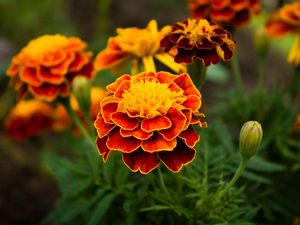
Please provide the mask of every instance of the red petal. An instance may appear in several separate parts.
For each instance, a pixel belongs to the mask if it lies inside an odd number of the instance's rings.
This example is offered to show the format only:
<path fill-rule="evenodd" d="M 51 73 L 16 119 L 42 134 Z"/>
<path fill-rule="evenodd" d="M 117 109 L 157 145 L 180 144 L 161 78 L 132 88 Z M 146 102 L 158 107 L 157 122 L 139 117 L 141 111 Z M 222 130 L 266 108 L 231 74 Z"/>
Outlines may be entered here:
<path fill-rule="evenodd" d="M 178 136 L 179 134 L 183 129 L 185 127 L 186 119 L 185 115 L 182 112 L 175 108 L 171 108 L 168 112 L 166 116 L 171 120 L 172 124 L 172 126 L 168 129 L 159 131 L 159 133 L 163 135 L 163 137 L 167 140 L 171 140 Z"/>
<path fill-rule="evenodd" d="M 123 161 L 128 168 L 132 171 L 135 172 L 139 171 L 143 174 L 147 174 L 148 173 L 154 169 L 158 167 L 160 161 L 156 153 L 151 153 L 145 152 L 140 149 L 136 151 L 135 151 L 132 153 L 123 153 L 122 157 Z"/>
<path fill-rule="evenodd" d="M 97 137 L 96 142 L 96 144 L 98 152 L 102 157 L 105 163 L 109 157 L 111 153 L 111 152 L 107 147 L 106 143 L 107 139 L 107 137 L 103 138 L 101 138 Z"/>
<path fill-rule="evenodd" d="M 67 52 L 66 59 L 60 64 L 56 66 L 50 68 L 51 73 L 56 74 L 64 75 L 68 73 L 68 69 L 70 64 L 72 63 L 75 58 L 75 53 L 71 52 Z"/>
<path fill-rule="evenodd" d="M 120 132 L 121 135 L 125 137 L 129 137 L 132 136 L 136 138 L 141 140 L 145 140 L 152 136 L 153 134 L 153 132 L 148 133 L 144 131 L 139 127 L 135 128 L 137 129 L 131 130 L 125 130 L 121 129 Z"/>
<path fill-rule="evenodd" d="M 189 164 L 195 158 L 196 152 L 194 149 L 188 147 L 182 142 L 178 142 L 177 147 L 172 151 L 167 151 L 157 152 L 158 156 L 161 160 L 166 166 L 169 169 L 173 172 L 179 172 L 183 166 Z"/>
<path fill-rule="evenodd" d="M 116 79 L 116 81 L 106 86 L 106 89 L 110 91 L 115 92 L 122 82 L 126 80 L 130 81 L 131 80 L 131 76 L 127 74 L 125 74 L 120 77 Z"/>
<path fill-rule="evenodd" d="M 156 76 L 159 82 L 162 83 L 169 83 L 172 79 L 176 77 L 176 76 L 170 73 L 166 72 L 158 72 Z"/>
<path fill-rule="evenodd" d="M 157 130 L 161 130 L 170 128 L 172 125 L 171 120 L 164 116 L 160 116 L 162 117 L 157 117 L 150 119 L 144 119 L 141 123 L 141 129 L 145 131 L 145 132 L 149 132 Z"/>
<path fill-rule="evenodd" d="M 119 100 L 112 97 L 107 97 L 103 99 L 100 104 L 101 108 L 101 113 L 106 124 L 107 123 L 112 123 L 111 118 L 111 114 L 117 111 L 118 105 Z"/>
<path fill-rule="evenodd" d="M 133 137 L 125 137 L 121 136 L 120 131 L 118 128 L 113 130 L 108 134 L 107 147 L 111 150 L 117 150 L 122 152 L 129 153 L 134 151 L 139 148 L 140 144 L 141 146 L 142 141 Z"/>
<path fill-rule="evenodd" d="M 38 78 L 37 74 L 37 70 L 34 68 L 24 66 L 24 67 L 21 68 L 20 71 L 19 75 L 21 80 L 24 82 L 37 87 L 41 85 L 42 83 L 42 81 Z"/>
<path fill-rule="evenodd" d="M 200 100 L 199 96 L 194 95 L 190 95 L 186 98 L 188 99 L 183 103 L 183 107 L 184 105 L 187 109 L 188 108 L 192 109 L 192 111 L 198 111 L 199 107 L 200 109 L 201 103 L 201 98 Z"/>
<path fill-rule="evenodd" d="M 77 53 L 75 54 L 75 58 L 72 62 L 69 67 L 69 71 L 72 72 L 81 70 L 85 64 L 86 65 L 89 61 L 89 56 L 91 55 L 90 52 L 88 52 L 84 54 L 82 53 Z"/>
<path fill-rule="evenodd" d="M 137 128 L 138 124 L 139 124 L 139 120 L 136 118 L 134 118 L 128 117 L 126 113 L 119 112 L 115 112 L 111 114 L 111 120 L 117 125 L 123 129 L 128 130 L 132 130 L 136 128 Z"/>
<path fill-rule="evenodd" d="M 115 126 L 114 124 L 108 124 L 104 122 L 104 119 L 103 119 L 101 114 L 98 114 L 97 118 L 94 123 L 94 125 L 97 130 L 98 136 L 101 138 L 107 135 Z"/>
<path fill-rule="evenodd" d="M 122 94 L 126 91 L 124 90 L 128 90 L 130 87 L 130 83 L 131 85 L 130 81 L 126 80 L 122 82 L 115 91 L 114 96 L 114 97 L 121 98 L 122 98 Z"/>
<path fill-rule="evenodd" d="M 149 152 L 165 151 L 169 151 L 173 150 L 176 146 L 177 142 L 176 138 L 170 141 L 165 140 L 163 137 L 163 136 L 156 132 L 148 139 L 143 141 L 141 146 L 144 151 Z"/>
<path fill-rule="evenodd" d="M 200 97 L 201 96 L 200 93 L 195 86 L 192 81 L 189 75 L 185 73 L 178 75 L 173 81 L 181 88 L 183 89 L 184 93 L 186 96 L 191 95 L 195 95 Z"/>
<path fill-rule="evenodd" d="M 65 78 L 64 76 L 55 74 L 52 74 L 49 68 L 41 66 L 38 70 L 38 77 L 45 82 L 58 85 L 64 82 Z"/>
<path fill-rule="evenodd" d="M 59 94 L 60 86 L 44 83 L 44 84 L 38 87 L 30 86 L 28 88 L 31 93 L 37 98 L 42 100 L 49 101 L 49 102 L 54 100 L 58 95 Z"/>
<path fill-rule="evenodd" d="M 185 143 L 188 147 L 193 148 L 200 139 L 200 136 L 196 133 L 191 125 L 187 128 L 187 129 L 180 133 L 179 137 L 183 139 Z"/>

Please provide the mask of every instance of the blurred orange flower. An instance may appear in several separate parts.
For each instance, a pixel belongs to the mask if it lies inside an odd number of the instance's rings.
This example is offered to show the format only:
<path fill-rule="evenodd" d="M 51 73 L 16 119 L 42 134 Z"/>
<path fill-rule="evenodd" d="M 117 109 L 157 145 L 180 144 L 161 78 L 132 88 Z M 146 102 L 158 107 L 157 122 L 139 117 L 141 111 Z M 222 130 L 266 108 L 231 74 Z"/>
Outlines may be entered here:
<path fill-rule="evenodd" d="M 144 67 L 143 71 L 154 71 L 156 70 L 154 62 L 154 58 L 156 59 L 177 73 L 185 72 L 186 68 L 182 65 L 178 64 L 174 62 L 172 54 L 170 53 L 163 52 L 160 47 L 160 41 L 163 37 L 163 36 L 169 32 L 171 28 L 170 26 L 166 26 L 159 30 L 158 29 L 156 20 L 151 20 L 148 24 L 146 28 L 142 29 L 136 27 L 126 28 L 119 28 L 116 30 L 117 36 L 109 38 L 107 47 L 96 56 L 94 67 L 97 72 L 106 69 L 113 69 L 121 72 L 127 64 L 131 63 L 133 75 L 139 73 L 139 67 L 142 62 Z"/>
<path fill-rule="evenodd" d="M 5 120 L 4 124 L 5 128 L 5 132 L 7 136 L 13 139 L 19 140 L 23 140 L 29 137 L 37 135 L 46 130 L 51 129 L 52 125 L 52 113 L 53 111 L 51 105 L 48 103 L 42 102 L 38 100 L 22 100 L 17 103 L 11 110 Z"/>
<path fill-rule="evenodd" d="M 175 56 L 175 62 L 182 63 L 191 63 L 194 57 L 200 59 L 207 66 L 218 63 L 221 59 L 226 61 L 231 59 L 236 45 L 235 41 L 232 40 L 230 33 L 219 26 L 215 24 L 204 19 L 196 20 L 198 19 L 188 19 L 177 23 L 172 27 L 172 31 L 163 38 L 161 42 L 161 46 L 165 48 L 165 51 L 176 50 L 177 54 Z"/>
<path fill-rule="evenodd" d="M 189 75 L 184 73 L 177 76 L 166 72 L 143 72 L 133 77 L 127 74 L 123 75 L 113 83 L 107 86 L 108 94 L 100 103 L 100 111 L 94 124 L 98 133 L 98 137 L 96 142 L 99 153 L 105 162 L 109 157 L 112 151 L 118 151 L 122 152 L 123 161 L 128 168 L 134 172 L 138 171 L 145 175 L 157 167 L 161 160 L 167 168 L 174 172 L 179 172 L 183 166 L 188 164 L 194 159 L 196 152 L 194 148 L 200 138 L 194 130 L 193 125 L 202 127 L 206 127 L 206 123 L 199 119 L 205 115 L 199 112 L 201 105 L 201 95 L 194 85 Z"/>
<path fill-rule="evenodd" d="M 251 14 L 257 15 L 260 11 L 260 1 L 258 0 L 198 0 L 188 0 L 188 7 L 191 13 L 193 18 L 201 19 L 205 18 L 224 26 L 241 26 L 245 24 L 249 21 Z"/>
<path fill-rule="evenodd" d="M 29 42 L 27 46 L 22 49 L 21 52 L 14 57 L 10 66 L 7 71 L 7 75 L 11 77 L 11 81 L 19 93 L 19 98 L 22 98 L 28 91 L 35 97 L 41 100 L 52 101 L 58 96 L 67 96 L 69 93 L 69 86 L 74 77 L 78 75 L 84 75 L 90 78 L 93 70 L 91 60 L 92 53 L 84 51 L 86 44 L 78 38 L 74 37 L 66 37 L 58 34 L 56 35 L 45 35 L 33 40 Z"/>
<path fill-rule="evenodd" d="M 293 32 L 296 33 L 296 37 L 288 58 L 288 62 L 293 65 L 300 65 L 300 1 L 296 1 L 296 2 L 288 4 L 286 4 L 270 17 L 266 24 L 267 31 L 269 36 L 272 37 L 279 37 Z"/>
<path fill-rule="evenodd" d="M 297 132 L 300 132 L 300 114 L 298 114 L 296 118 L 293 130 Z"/>

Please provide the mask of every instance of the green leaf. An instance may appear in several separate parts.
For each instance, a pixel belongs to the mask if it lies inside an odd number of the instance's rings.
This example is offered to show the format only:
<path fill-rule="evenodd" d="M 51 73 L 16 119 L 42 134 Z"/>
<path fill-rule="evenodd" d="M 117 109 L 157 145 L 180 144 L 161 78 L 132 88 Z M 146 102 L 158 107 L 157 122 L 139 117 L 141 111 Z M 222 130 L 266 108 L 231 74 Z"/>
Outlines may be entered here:
<path fill-rule="evenodd" d="M 278 172 L 283 171 L 285 170 L 285 166 L 282 165 L 274 162 L 267 161 L 262 158 L 259 156 L 255 156 L 251 158 L 248 163 L 247 168 L 250 169 L 263 172 Z"/>
<path fill-rule="evenodd" d="M 82 179 L 73 180 L 71 184 L 69 186 L 68 190 L 64 193 L 64 197 L 68 198 L 77 196 L 78 195 L 83 191 L 89 187 L 92 183 L 93 179 L 91 178 L 84 178 L 86 179 L 80 178 Z"/>
<path fill-rule="evenodd" d="M 102 219 L 105 215 L 105 214 L 109 208 L 111 204 L 117 195 L 116 193 L 112 193 L 105 195 L 98 203 L 98 204 L 94 210 L 92 212 L 89 220 L 87 224 L 88 225 L 95 225 L 100 224 Z"/>
<path fill-rule="evenodd" d="M 244 171 L 242 175 L 242 177 L 244 177 L 250 180 L 260 182 L 258 183 L 270 184 L 273 182 L 267 178 L 264 177 L 248 171 Z"/>

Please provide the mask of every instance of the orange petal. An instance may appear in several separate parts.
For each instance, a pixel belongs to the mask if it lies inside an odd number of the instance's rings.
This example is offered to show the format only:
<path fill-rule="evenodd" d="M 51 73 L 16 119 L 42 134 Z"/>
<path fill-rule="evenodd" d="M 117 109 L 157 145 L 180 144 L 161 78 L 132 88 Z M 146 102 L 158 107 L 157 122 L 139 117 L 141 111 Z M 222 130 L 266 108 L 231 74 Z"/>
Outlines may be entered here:
<path fill-rule="evenodd" d="M 194 149 L 188 147 L 182 142 L 178 142 L 177 147 L 172 151 L 167 151 L 157 152 L 158 156 L 168 169 L 172 170 L 171 171 L 176 173 L 180 171 L 183 166 L 189 164 L 195 158 L 196 152 Z"/>
<path fill-rule="evenodd" d="M 111 152 L 107 147 L 106 143 L 107 139 L 107 137 L 103 138 L 101 138 L 97 137 L 96 142 L 97 149 L 99 154 L 101 155 L 104 162 L 106 162 L 109 157 L 111 153 Z"/>
<path fill-rule="evenodd" d="M 37 98 L 41 100 L 50 101 L 48 102 L 52 101 L 58 96 L 60 88 L 59 86 L 49 84 L 45 83 L 38 87 L 30 86 L 28 88 L 31 93 Z"/>
<path fill-rule="evenodd" d="M 284 22 L 285 21 L 277 20 L 272 20 L 272 19 L 268 21 L 266 25 L 268 35 L 271 37 L 279 37 L 284 35 L 294 30 L 295 29 L 294 26 L 291 25 Z"/>
<path fill-rule="evenodd" d="M 99 113 L 96 120 L 95 119 L 94 125 L 97 130 L 98 136 L 101 138 L 107 135 L 115 126 L 114 124 L 108 124 L 104 122 L 104 119 L 103 119 L 101 114 Z"/>
<path fill-rule="evenodd" d="M 201 96 L 200 93 L 195 86 L 192 81 L 189 75 L 185 73 L 184 73 L 175 77 L 173 81 L 181 88 L 183 89 L 185 95 L 195 95 L 200 97 Z"/>
<path fill-rule="evenodd" d="M 163 137 L 167 140 L 171 140 L 178 136 L 185 126 L 186 120 L 187 120 L 185 116 L 182 112 L 175 108 L 171 108 L 168 112 L 166 116 L 171 120 L 172 124 L 172 126 L 168 129 L 159 131 L 159 133 L 163 135 Z"/>
<path fill-rule="evenodd" d="M 165 116 L 159 116 L 161 117 L 157 117 L 150 119 L 144 119 L 141 123 L 141 129 L 145 131 L 146 132 L 151 132 L 157 130 L 161 130 L 170 128 L 172 125 L 171 121 Z"/>
<path fill-rule="evenodd" d="M 185 143 L 188 147 L 193 148 L 200 139 L 200 136 L 196 133 L 191 125 L 188 128 L 180 133 L 179 137 L 183 139 Z"/>
<path fill-rule="evenodd" d="M 117 129 L 113 129 L 108 135 L 107 146 L 110 150 L 117 150 L 125 153 L 129 153 L 134 151 L 138 149 L 142 142 L 142 141 L 133 137 L 125 137 L 121 136 L 120 131 L 120 129 L 116 128 Z"/>
<path fill-rule="evenodd" d="M 132 153 L 123 153 L 122 157 L 123 161 L 128 168 L 132 171 L 135 172 L 139 171 L 143 174 L 147 174 L 148 173 L 154 169 L 158 167 L 160 161 L 156 153 L 151 153 L 145 152 L 140 149 Z"/>
<path fill-rule="evenodd" d="M 61 64 L 66 57 L 66 52 L 62 50 L 55 50 L 57 51 L 50 52 L 41 56 L 39 60 L 42 65 L 45 66 L 49 67 L 59 65 L 57 64 Z"/>
<path fill-rule="evenodd" d="M 64 75 L 68 73 L 68 69 L 70 65 L 73 61 L 75 58 L 75 53 L 71 52 L 67 52 L 66 57 L 66 59 L 60 64 L 56 66 L 50 68 L 51 73 L 56 74 Z"/>
<path fill-rule="evenodd" d="M 122 93 L 123 95 L 124 91 L 129 89 L 130 87 L 130 81 L 126 80 L 122 82 L 115 91 L 114 95 L 115 96 L 113 97 L 122 98 Z"/>
<path fill-rule="evenodd" d="M 19 70 L 19 65 L 13 64 L 11 64 L 7 70 L 6 72 L 8 76 L 13 76 L 17 74 Z"/>
<path fill-rule="evenodd" d="M 65 78 L 64 76 L 55 74 L 52 74 L 49 68 L 41 66 L 37 71 L 37 74 L 40 79 L 45 82 L 51 83 L 52 84 L 56 84 L 58 85 L 64 82 Z"/>
<path fill-rule="evenodd" d="M 148 133 L 144 131 L 139 127 L 138 127 L 133 130 L 125 130 L 121 129 L 120 132 L 122 136 L 127 137 L 133 136 L 134 137 L 141 140 L 145 140 L 152 136 L 153 134 L 153 132 L 150 132 Z"/>
<path fill-rule="evenodd" d="M 169 83 L 172 79 L 176 77 L 176 76 L 170 73 L 166 72 L 158 72 L 156 76 L 159 82 L 162 83 Z"/>
<path fill-rule="evenodd" d="M 184 127 L 183 130 L 187 129 L 187 128 L 189 125 L 191 121 L 192 117 L 192 113 L 191 109 L 184 109 L 183 111 L 182 109 L 182 112 L 185 116 L 186 118 L 186 122 Z"/>
<path fill-rule="evenodd" d="M 115 112 L 111 114 L 111 119 L 114 123 L 120 127 L 125 130 L 132 130 L 136 128 L 137 128 L 138 124 L 139 124 L 139 120 L 136 118 L 134 118 L 128 117 L 126 113 L 119 112 Z"/>
<path fill-rule="evenodd" d="M 130 81 L 131 80 L 131 76 L 127 74 L 125 74 L 120 77 L 116 79 L 116 81 L 106 86 L 106 89 L 110 91 L 115 92 L 122 82 L 126 80 Z"/>
<path fill-rule="evenodd" d="M 19 76 L 22 81 L 29 84 L 30 85 L 38 87 L 39 86 L 43 83 L 42 82 L 38 77 L 37 74 L 37 70 L 34 68 L 23 66 L 20 70 Z"/>
<path fill-rule="evenodd" d="M 78 71 L 82 69 L 84 65 L 86 65 L 89 61 L 89 56 L 91 56 L 91 53 L 89 52 L 84 53 L 86 54 L 80 53 L 75 53 L 75 57 L 71 64 L 70 63 L 69 70 L 71 72 Z"/>
<path fill-rule="evenodd" d="M 118 106 L 118 102 L 115 98 L 109 97 L 107 97 L 103 99 L 100 104 L 101 106 L 101 113 L 106 124 L 107 123 L 114 123 L 111 120 L 111 114 L 117 111 Z"/>
<path fill-rule="evenodd" d="M 199 96 L 193 95 L 189 95 L 186 100 L 183 104 L 183 107 L 184 105 L 187 109 L 188 108 L 192 109 L 192 111 L 198 111 L 201 105 L 201 98 L 200 100 Z"/>
<path fill-rule="evenodd" d="M 163 136 L 156 132 L 148 139 L 143 141 L 141 146 L 144 151 L 149 152 L 167 151 L 171 151 L 176 147 L 177 141 L 175 137 L 174 139 L 169 141 L 164 139 Z"/>

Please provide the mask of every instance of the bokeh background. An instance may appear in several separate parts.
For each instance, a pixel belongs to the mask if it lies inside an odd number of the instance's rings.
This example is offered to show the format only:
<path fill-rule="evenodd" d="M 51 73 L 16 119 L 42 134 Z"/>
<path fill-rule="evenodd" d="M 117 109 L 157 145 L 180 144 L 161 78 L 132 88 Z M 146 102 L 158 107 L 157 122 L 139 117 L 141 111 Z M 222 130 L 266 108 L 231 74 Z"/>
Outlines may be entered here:
<path fill-rule="evenodd" d="M 108 37 L 114 34 L 115 28 L 133 26 L 144 27 L 150 19 L 156 19 L 161 26 L 185 19 L 189 15 L 185 0 L 62 0 L 0 0 L 0 119 L 1 124 L 10 107 L 15 103 L 15 94 L 11 87 L 8 87 L 8 80 L 5 73 L 11 58 L 15 54 L 32 39 L 44 34 L 54 34 L 59 33 L 69 36 L 77 36 L 89 43 L 89 47 L 95 54 L 105 46 Z M 56 137 L 51 134 L 43 136 L 43 140 L 33 138 L 22 142 L 12 142 L 4 136 L 3 126 L 0 127 L 0 212 L 1 224 L 38 224 L 53 207 L 55 201 L 59 195 L 57 186 L 47 167 L 41 163 L 43 157 L 40 152 L 43 143 L 53 143 Z M 256 69 L 253 65 L 257 64 L 253 44 L 253 31 L 262 24 L 259 17 L 251 25 L 237 31 L 236 39 L 238 44 L 237 54 L 239 55 L 243 78 L 249 89 L 253 86 L 256 79 Z M 272 86 L 272 80 L 288 82 L 289 78 L 284 74 L 289 73 L 289 68 L 285 61 L 285 56 L 288 49 L 289 40 L 280 43 L 281 48 L 272 46 L 268 55 L 267 62 L 266 82 L 267 86 Z M 221 91 L 232 85 L 230 73 L 226 79 L 219 83 L 211 82 L 206 83 L 202 93 L 207 103 L 211 97 L 216 90 Z M 273 11 L 285 1 L 270 1 L 266 0 L 262 2 L 266 13 Z M 68 155 L 67 143 L 57 143 L 64 153 Z"/>

